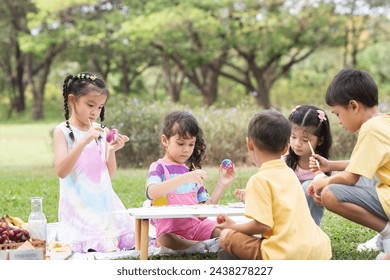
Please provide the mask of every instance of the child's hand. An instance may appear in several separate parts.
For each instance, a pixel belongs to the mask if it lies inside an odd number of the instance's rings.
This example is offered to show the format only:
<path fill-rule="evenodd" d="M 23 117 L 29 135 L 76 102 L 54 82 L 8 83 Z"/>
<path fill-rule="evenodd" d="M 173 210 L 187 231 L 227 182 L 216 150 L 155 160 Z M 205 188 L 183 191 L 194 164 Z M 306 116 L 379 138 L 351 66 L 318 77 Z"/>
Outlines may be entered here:
<path fill-rule="evenodd" d="M 331 171 L 329 165 L 329 161 L 325 158 L 317 154 L 313 154 L 315 155 L 310 156 L 309 161 L 309 167 L 312 172 L 323 171 L 321 172 L 326 172 Z M 319 169 L 317 165 L 316 161 L 316 159 L 319 164 L 321 169 Z"/>
<path fill-rule="evenodd" d="M 307 190 L 308 195 L 309 195 L 314 198 L 315 190 L 314 191 L 314 186 L 312 185 L 310 185 Z"/>
<path fill-rule="evenodd" d="M 222 215 L 218 215 L 216 221 L 217 221 L 216 228 L 224 229 L 227 228 L 231 228 L 235 223 L 234 221 L 225 214 L 220 214 Z"/>
<path fill-rule="evenodd" d="M 84 138 L 80 141 L 84 141 L 85 146 L 86 145 L 90 143 L 90 142 L 94 140 L 98 140 L 101 135 L 101 133 L 105 130 L 99 126 L 93 127 L 95 126 L 91 126 L 88 131 Z"/>
<path fill-rule="evenodd" d="M 228 170 L 226 170 L 222 167 L 222 163 L 219 167 L 219 178 L 218 180 L 220 184 L 226 188 L 233 180 L 235 176 L 235 168 L 234 163 L 232 168 Z"/>
<path fill-rule="evenodd" d="M 321 193 L 324 187 L 328 185 L 329 179 L 330 178 L 323 173 L 318 173 L 314 178 L 309 187 L 307 191 L 310 196 L 312 197 L 316 204 L 321 205 L 322 205 L 321 197 Z"/>
<path fill-rule="evenodd" d="M 118 133 L 116 140 L 110 143 L 107 143 L 110 150 L 116 151 L 124 147 L 125 143 L 129 141 L 129 137 L 126 136 Z"/>
<path fill-rule="evenodd" d="M 314 189 L 314 191 L 316 194 L 320 194 L 323 188 L 327 186 L 328 184 L 329 176 L 328 176 L 321 172 L 320 172 L 316 174 L 311 183 L 311 187 L 312 185 Z"/>
<path fill-rule="evenodd" d="M 316 204 L 317 205 L 323 206 L 321 199 L 321 195 L 320 194 L 316 194 L 315 191 L 315 190 L 313 185 L 310 185 L 307 190 L 307 192 L 313 199 L 313 200 Z"/>
<path fill-rule="evenodd" d="M 220 224 L 224 223 L 226 220 L 225 215 L 218 215 L 216 219 L 217 223 Z"/>
<path fill-rule="evenodd" d="M 245 189 L 235 189 L 234 192 L 234 194 L 239 201 L 241 202 L 245 202 L 246 193 Z"/>
<path fill-rule="evenodd" d="M 191 183 L 195 183 L 199 185 L 204 185 L 204 180 L 205 180 L 207 176 L 207 172 L 201 169 L 197 169 L 184 174 L 184 176 L 187 176 L 187 182 Z"/>

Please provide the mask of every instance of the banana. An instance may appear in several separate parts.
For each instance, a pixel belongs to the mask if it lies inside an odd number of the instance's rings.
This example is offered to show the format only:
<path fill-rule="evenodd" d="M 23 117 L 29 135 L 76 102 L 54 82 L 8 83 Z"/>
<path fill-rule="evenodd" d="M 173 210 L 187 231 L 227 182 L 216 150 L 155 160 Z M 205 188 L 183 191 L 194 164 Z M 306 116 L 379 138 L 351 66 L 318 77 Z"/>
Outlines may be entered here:
<path fill-rule="evenodd" d="M 5 223 L 10 227 L 15 227 L 11 220 L 9 219 L 9 215 L 7 214 L 5 214 L 2 218 Z"/>
<path fill-rule="evenodd" d="M 5 214 L 2 218 L 7 224 L 9 226 L 15 228 L 23 228 L 23 230 L 26 226 L 24 222 L 21 218 L 8 215 L 9 214 Z"/>
<path fill-rule="evenodd" d="M 17 227 L 21 227 L 22 229 L 24 222 L 21 218 L 12 216 L 9 216 L 9 218 L 13 224 Z"/>

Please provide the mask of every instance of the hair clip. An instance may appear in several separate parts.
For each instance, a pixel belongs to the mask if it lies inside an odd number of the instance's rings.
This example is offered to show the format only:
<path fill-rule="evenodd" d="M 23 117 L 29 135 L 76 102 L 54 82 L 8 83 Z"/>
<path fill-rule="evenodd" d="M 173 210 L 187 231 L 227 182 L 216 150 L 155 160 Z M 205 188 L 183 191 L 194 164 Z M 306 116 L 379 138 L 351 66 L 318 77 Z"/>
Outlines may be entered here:
<path fill-rule="evenodd" d="M 298 105 L 293 109 L 291 111 L 292 113 L 299 109 L 299 108 L 302 106 Z"/>
<path fill-rule="evenodd" d="M 77 78 L 82 79 L 88 79 L 92 81 L 94 81 L 98 78 L 94 75 L 93 75 L 82 73 L 80 73 L 76 75 Z"/>
<path fill-rule="evenodd" d="M 322 122 L 327 120 L 326 116 L 325 115 L 324 111 L 320 110 L 317 110 L 318 114 L 318 117 L 320 121 L 321 124 Z"/>

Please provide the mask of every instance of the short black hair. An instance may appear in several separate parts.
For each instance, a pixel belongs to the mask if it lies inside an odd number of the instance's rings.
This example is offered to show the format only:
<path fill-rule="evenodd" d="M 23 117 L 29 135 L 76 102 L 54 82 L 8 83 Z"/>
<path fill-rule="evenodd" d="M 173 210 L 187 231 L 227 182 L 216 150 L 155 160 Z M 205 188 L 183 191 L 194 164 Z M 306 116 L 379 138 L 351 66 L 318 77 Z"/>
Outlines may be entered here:
<path fill-rule="evenodd" d="M 328 87 L 325 98 L 325 102 L 330 106 L 338 105 L 347 106 L 351 100 L 357 101 L 368 107 L 373 107 L 378 105 L 378 89 L 376 84 L 374 80 L 370 75 L 370 74 L 362 70 L 350 69 L 343 69 L 337 73 Z"/>
<path fill-rule="evenodd" d="M 278 153 L 282 152 L 288 144 L 291 133 L 291 125 L 287 118 L 280 113 L 274 110 L 266 110 L 256 114 L 252 119 L 249 124 L 248 129 L 248 138 L 252 139 L 253 143 L 257 148 L 271 152 Z"/>

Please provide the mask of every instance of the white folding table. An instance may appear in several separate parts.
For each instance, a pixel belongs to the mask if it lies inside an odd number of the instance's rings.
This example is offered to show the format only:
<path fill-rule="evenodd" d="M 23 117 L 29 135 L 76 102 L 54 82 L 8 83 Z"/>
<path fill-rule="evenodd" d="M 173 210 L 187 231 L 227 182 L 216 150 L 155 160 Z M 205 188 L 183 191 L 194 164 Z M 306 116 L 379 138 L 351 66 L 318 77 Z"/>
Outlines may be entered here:
<path fill-rule="evenodd" d="M 229 216 L 244 216 L 245 208 L 241 207 L 223 205 L 205 204 L 201 204 L 197 205 L 180 205 L 141 207 L 143 208 L 130 208 L 125 211 L 135 218 L 136 242 L 136 250 L 140 250 L 140 260 L 148 260 L 148 249 L 149 227 L 149 220 L 157 218 L 177 218 L 200 217 L 208 217 L 217 216 L 220 214 L 225 214 Z"/>

